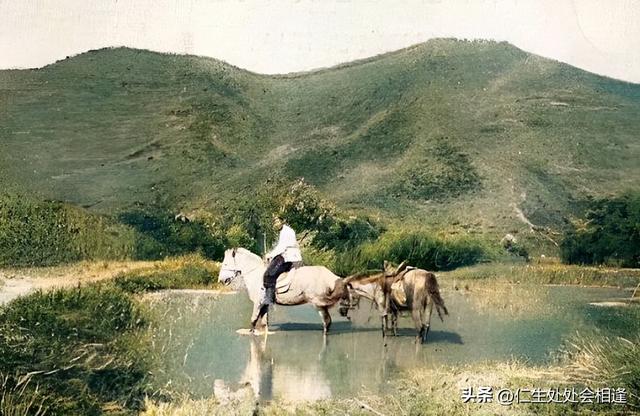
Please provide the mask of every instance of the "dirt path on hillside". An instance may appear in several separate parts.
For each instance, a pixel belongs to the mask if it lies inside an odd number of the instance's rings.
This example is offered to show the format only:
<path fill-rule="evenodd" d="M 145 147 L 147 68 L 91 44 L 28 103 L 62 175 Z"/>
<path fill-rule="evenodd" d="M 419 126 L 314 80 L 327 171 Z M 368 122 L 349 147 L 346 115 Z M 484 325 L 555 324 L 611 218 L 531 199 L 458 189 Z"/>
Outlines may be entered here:
<path fill-rule="evenodd" d="M 155 262 L 140 261 L 116 262 L 99 262 L 83 262 L 72 265 L 35 268 L 12 268 L 0 270 L 0 306 L 20 296 L 28 294 L 39 289 L 49 289 L 67 287 L 73 287 L 84 284 L 113 278 L 120 273 L 154 266 Z"/>

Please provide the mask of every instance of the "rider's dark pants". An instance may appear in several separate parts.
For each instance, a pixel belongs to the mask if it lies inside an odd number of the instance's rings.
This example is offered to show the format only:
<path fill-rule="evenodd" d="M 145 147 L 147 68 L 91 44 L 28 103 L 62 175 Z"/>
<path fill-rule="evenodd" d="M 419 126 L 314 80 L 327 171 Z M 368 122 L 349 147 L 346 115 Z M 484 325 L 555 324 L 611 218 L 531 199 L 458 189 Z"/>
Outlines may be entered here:
<path fill-rule="evenodd" d="M 263 276 L 263 282 L 266 293 L 264 304 L 268 305 L 275 303 L 275 289 L 278 276 L 282 273 L 290 271 L 292 267 L 292 262 L 285 262 L 285 261 L 282 255 L 277 255 L 272 259 Z"/>

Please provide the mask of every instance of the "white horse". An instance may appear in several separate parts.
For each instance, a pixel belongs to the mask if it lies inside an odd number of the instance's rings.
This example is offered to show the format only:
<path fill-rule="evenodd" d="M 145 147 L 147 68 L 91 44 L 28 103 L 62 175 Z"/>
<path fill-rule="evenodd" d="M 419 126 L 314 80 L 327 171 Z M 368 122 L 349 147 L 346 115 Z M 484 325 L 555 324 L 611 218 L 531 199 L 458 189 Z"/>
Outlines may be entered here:
<path fill-rule="evenodd" d="M 331 317 L 328 310 L 348 294 L 341 278 L 322 266 L 305 266 L 295 270 L 290 282 L 286 288 L 278 290 L 276 296 L 276 304 L 289 306 L 310 303 L 317 308 L 323 322 L 323 328 L 325 335 L 331 324 Z M 224 284 L 228 285 L 238 276 L 242 277 L 250 299 L 254 305 L 251 321 L 253 331 L 258 324 L 266 330 L 268 306 L 260 307 L 263 294 L 263 277 L 266 267 L 261 257 L 243 248 L 226 249 L 218 280 Z"/>

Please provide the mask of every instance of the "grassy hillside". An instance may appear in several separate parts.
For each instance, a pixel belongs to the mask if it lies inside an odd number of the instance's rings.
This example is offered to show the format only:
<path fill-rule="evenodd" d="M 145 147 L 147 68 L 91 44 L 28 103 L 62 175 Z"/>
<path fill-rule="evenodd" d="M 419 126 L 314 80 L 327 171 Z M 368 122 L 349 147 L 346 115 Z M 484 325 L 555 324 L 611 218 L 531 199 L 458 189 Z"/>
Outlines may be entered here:
<path fill-rule="evenodd" d="M 637 187 L 640 179 L 640 86 L 600 77 L 560 63 L 528 54 L 506 43 L 434 40 L 408 49 L 320 71 L 279 76 L 253 74 L 209 58 L 170 55 L 121 48 L 92 51 L 37 70 L 0 70 L 0 186 L 77 204 L 101 213 L 125 212 L 144 206 L 161 206 L 172 211 L 221 210 L 235 197 L 254 192 L 270 178 L 304 178 L 340 207 L 381 217 L 387 221 L 436 226 L 453 232 L 495 234 L 530 230 L 530 223 L 556 230 L 582 197 L 614 194 Z M 541 244 L 548 239 L 536 236 Z"/>

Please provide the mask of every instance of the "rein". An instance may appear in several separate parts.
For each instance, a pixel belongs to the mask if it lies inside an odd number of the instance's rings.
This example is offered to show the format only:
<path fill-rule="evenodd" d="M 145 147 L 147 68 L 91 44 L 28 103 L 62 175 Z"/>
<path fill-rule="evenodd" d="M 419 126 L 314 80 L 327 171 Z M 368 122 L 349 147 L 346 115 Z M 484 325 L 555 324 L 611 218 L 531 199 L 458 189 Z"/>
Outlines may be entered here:
<path fill-rule="evenodd" d="M 238 276 L 243 274 L 242 270 L 237 268 L 236 269 L 237 265 L 236 259 L 234 254 L 233 258 L 234 264 L 234 268 L 228 269 L 234 272 L 234 279 Z M 254 271 L 258 269 L 260 267 L 265 265 L 263 264 L 256 266 L 245 272 L 243 273 L 247 275 Z"/>
<path fill-rule="evenodd" d="M 249 274 L 260 267 L 261 266 L 257 266 L 249 270 L 244 273 L 239 269 L 226 269 L 232 271 L 234 272 L 233 280 L 239 276 L 243 275 L 247 275 Z"/>

